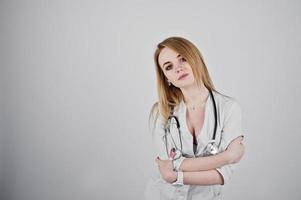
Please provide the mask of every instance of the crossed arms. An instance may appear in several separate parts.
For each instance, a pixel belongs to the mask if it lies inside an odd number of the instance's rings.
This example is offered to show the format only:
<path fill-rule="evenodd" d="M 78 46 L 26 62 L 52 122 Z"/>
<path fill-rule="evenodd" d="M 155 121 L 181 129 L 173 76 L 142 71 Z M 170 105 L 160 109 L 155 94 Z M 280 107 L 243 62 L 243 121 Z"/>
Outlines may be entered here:
<path fill-rule="evenodd" d="M 242 143 L 243 137 L 240 136 L 233 140 L 229 145 L 225 151 L 220 153 L 216 155 L 205 157 L 185 158 L 178 169 L 184 172 L 184 184 L 191 185 L 205 185 L 224 184 L 224 178 L 217 169 L 223 166 L 239 162 L 244 154 L 244 146 Z M 173 165 L 172 160 L 160 160 L 157 156 L 156 160 L 161 174 L 164 180 L 172 184 L 177 178 L 177 172 L 173 170 Z M 172 152 L 170 157 L 173 157 Z"/>

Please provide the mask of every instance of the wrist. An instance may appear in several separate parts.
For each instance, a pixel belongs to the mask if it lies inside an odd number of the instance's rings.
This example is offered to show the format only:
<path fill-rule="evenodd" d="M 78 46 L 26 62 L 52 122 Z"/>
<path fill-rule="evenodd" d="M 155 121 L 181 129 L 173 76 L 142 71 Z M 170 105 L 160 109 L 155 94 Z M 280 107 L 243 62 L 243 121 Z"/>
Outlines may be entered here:
<path fill-rule="evenodd" d="M 225 158 L 225 164 L 231 164 L 232 162 L 232 156 L 230 151 L 228 150 L 227 150 L 223 152 L 222 153 Z"/>
<path fill-rule="evenodd" d="M 176 181 L 172 182 L 172 186 L 173 185 L 181 186 L 184 185 L 184 173 L 185 172 L 179 171 L 175 173 L 177 174 Z"/>
<path fill-rule="evenodd" d="M 181 160 L 179 165 L 177 169 L 176 167 L 176 171 L 184 171 L 183 167 L 183 163 L 187 162 L 185 160 L 189 159 L 184 157 L 183 158 L 182 160 Z"/>
<path fill-rule="evenodd" d="M 170 183 L 176 182 L 177 180 L 177 171 L 172 171 L 170 177 Z"/>

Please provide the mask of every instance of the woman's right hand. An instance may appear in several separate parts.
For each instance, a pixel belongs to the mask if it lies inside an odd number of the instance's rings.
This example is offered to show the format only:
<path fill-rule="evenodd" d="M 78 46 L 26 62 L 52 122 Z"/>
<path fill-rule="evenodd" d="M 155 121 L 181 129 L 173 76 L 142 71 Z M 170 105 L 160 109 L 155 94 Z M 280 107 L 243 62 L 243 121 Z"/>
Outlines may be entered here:
<path fill-rule="evenodd" d="M 229 164 L 233 164 L 239 162 L 244 154 L 245 147 L 244 146 L 242 142 L 243 138 L 243 136 L 240 136 L 238 137 L 232 141 L 231 142 L 228 146 L 225 152 L 228 156 L 228 162 Z"/>

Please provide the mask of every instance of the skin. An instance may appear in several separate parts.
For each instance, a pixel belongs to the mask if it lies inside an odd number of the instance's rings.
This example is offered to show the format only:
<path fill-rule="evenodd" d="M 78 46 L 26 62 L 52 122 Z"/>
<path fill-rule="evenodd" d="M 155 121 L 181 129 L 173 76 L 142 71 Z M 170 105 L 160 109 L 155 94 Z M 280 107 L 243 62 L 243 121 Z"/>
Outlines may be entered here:
<path fill-rule="evenodd" d="M 228 164 L 236 163 L 240 161 L 244 153 L 244 146 L 242 143 L 243 137 L 239 137 L 232 141 L 225 151 L 213 156 L 185 159 L 181 165 L 181 171 L 184 171 L 184 184 L 206 185 L 219 184 L 224 184 L 222 176 L 215 168 Z M 208 98 L 209 92 L 202 82 L 201 87 L 196 84 L 191 67 L 185 59 L 175 51 L 165 46 L 161 51 L 158 58 L 159 65 L 165 76 L 168 82 L 177 87 L 182 91 L 184 97 L 184 101 L 187 107 L 197 105 L 205 105 L 206 99 Z M 161 174 L 164 180 L 171 183 L 177 180 L 177 173 L 173 169 L 172 159 L 166 160 L 160 160 L 158 156 L 155 160 L 157 163 Z M 183 80 L 178 78 L 184 74 L 188 74 Z M 170 151 L 170 158 L 174 158 L 174 153 Z"/>
<path fill-rule="evenodd" d="M 190 158 L 186 158 L 181 165 L 185 165 L 189 167 L 190 170 L 183 170 L 180 166 L 181 171 L 185 172 L 184 174 L 184 183 L 187 184 L 205 185 L 218 184 L 223 184 L 223 180 L 220 174 L 214 168 L 220 167 L 227 164 L 232 164 L 236 163 L 240 161 L 244 153 L 244 146 L 242 143 L 243 137 L 238 137 L 230 143 L 226 151 L 225 151 L 213 156 L 206 157 Z M 172 184 L 177 178 L 177 173 L 173 169 L 173 165 L 172 160 L 160 160 L 158 156 L 156 159 L 161 174 L 164 180 Z M 190 180 L 194 180 L 193 182 L 185 181 L 185 174 L 186 172 L 186 179 L 190 177 Z M 170 152 L 170 157 L 172 158 L 176 155 L 172 152 Z M 196 180 L 194 176 L 198 176 L 198 174 L 201 178 Z M 207 180 L 202 179 L 202 175 L 205 177 L 207 177 Z M 197 172 L 200 174 L 191 173 L 193 172 Z"/>

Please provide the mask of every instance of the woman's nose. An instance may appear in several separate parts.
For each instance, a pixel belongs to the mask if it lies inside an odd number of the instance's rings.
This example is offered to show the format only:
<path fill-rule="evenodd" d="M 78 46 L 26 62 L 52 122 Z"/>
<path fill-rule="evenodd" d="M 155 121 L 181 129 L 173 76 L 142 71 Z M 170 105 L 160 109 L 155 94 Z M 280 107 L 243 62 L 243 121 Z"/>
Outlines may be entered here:
<path fill-rule="evenodd" d="M 183 69 L 183 65 L 182 64 L 178 64 L 176 68 L 176 72 L 178 73 L 182 71 Z"/>
<path fill-rule="evenodd" d="M 176 71 L 177 74 L 181 73 L 183 70 L 183 68 L 178 68 Z"/>

